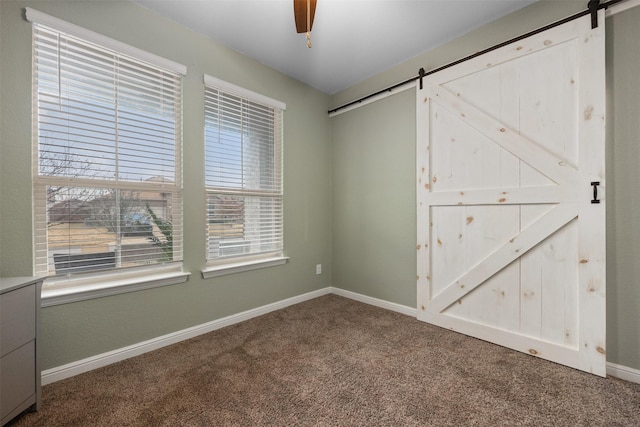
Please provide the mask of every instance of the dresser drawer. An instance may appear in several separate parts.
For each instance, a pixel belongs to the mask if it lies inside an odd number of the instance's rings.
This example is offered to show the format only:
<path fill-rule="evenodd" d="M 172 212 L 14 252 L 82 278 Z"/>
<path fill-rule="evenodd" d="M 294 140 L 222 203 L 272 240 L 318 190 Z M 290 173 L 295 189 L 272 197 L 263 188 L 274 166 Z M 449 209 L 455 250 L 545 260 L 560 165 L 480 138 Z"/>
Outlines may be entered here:
<path fill-rule="evenodd" d="M 0 358 L 28 342 L 35 339 L 36 327 L 35 303 L 36 299 L 36 286 L 26 286 L 0 295 Z"/>
<path fill-rule="evenodd" d="M 0 359 L 0 378 L 2 378 L 0 389 L 0 418 L 4 421 L 9 414 L 13 417 L 36 402 L 35 341 L 31 341 L 1 358 Z"/>

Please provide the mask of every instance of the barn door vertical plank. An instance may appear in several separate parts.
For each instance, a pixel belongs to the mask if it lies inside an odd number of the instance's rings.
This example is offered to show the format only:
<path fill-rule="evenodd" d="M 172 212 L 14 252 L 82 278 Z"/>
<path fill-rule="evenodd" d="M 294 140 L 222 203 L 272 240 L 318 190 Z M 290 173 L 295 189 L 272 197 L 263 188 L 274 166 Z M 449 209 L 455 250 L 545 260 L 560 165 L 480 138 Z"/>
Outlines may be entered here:
<path fill-rule="evenodd" d="M 417 315 L 418 319 L 424 320 L 423 314 L 426 308 L 427 302 L 431 300 L 430 279 L 430 235 L 431 221 L 428 195 L 430 187 L 430 161 L 429 140 L 430 116 L 429 99 L 417 85 L 416 96 L 416 174 L 417 178 L 416 189 L 417 217 L 417 241 L 416 245 L 417 261 Z"/>
<path fill-rule="evenodd" d="M 604 10 L 600 10 L 598 18 L 599 26 L 589 32 L 579 45 L 579 57 L 580 67 L 589 73 L 589 84 L 580 84 L 578 121 L 579 137 L 581 141 L 580 154 L 580 164 L 584 181 L 582 188 L 586 191 L 579 204 L 579 210 L 581 226 L 578 267 L 580 276 L 579 286 L 581 337 L 580 345 L 584 352 L 582 369 L 600 375 L 606 375 L 606 302 L 606 273 L 605 268 L 606 246 L 604 227 L 606 222 L 605 213 L 606 195 L 604 153 L 605 129 L 605 70 L 603 60 L 605 47 Z M 601 182 L 597 187 L 599 203 L 591 203 L 593 196 L 591 182 Z"/>

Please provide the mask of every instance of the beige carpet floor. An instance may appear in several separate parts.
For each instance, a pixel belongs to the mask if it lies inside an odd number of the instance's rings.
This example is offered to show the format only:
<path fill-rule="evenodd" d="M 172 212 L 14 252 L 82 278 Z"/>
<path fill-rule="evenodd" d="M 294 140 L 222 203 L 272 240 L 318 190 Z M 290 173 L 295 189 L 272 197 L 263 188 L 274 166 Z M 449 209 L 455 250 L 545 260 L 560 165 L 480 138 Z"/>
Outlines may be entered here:
<path fill-rule="evenodd" d="M 413 318 L 332 295 L 328 295 L 115 364 L 45 386 L 41 411 L 22 416 L 14 426 L 471 426 L 640 426 L 640 385 L 612 378 L 600 378 L 423 323 Z"/>

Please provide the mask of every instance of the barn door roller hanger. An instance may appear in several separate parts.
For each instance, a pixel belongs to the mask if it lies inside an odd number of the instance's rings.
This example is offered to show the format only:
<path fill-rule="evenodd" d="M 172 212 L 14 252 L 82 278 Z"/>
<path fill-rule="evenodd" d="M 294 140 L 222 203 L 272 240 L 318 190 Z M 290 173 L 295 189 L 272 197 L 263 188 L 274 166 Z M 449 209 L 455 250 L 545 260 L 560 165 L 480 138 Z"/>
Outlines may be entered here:
<path fill-rule="evenodd" d="M 591 17 L 591 28 L 593 29 L 598 27 L 598 19 L 597 14 L 600 7 L 600 0 L 589 0 L 588 3 L 588 7 Z"/>

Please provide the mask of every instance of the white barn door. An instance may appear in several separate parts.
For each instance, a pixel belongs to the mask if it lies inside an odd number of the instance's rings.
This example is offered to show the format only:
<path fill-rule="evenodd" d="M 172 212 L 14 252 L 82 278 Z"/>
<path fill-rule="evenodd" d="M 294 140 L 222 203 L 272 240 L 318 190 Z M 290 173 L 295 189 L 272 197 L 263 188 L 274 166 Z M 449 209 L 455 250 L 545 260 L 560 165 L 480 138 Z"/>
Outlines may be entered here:
<path fill-rule="evenodd" d="M 598 375 L 606 376 L 605 307 L 605 279 L 604 128 L 605 118 L 604 13 L 600 11 L 597 29 L 592 29 L 589 15 L 559 26 L 423 78 L 423 89 L 417 88 L 417 259 L 418 319 Z"/>

